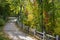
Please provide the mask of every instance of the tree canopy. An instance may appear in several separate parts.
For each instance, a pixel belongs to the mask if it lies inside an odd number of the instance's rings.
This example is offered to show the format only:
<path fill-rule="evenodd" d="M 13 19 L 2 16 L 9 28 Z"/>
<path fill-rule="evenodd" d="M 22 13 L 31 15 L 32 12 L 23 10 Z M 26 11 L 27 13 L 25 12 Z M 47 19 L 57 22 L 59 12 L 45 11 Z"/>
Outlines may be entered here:
<path fill-rule="evenodd" d="M 58 0 L 0 0 L 0 17 L 7 18 L 5 17 L 12 16 L 20 16 L 19 20 L 20 19 L 19 21 L 23 23 L 23 24 L 32 28 L 34 28 L 39 31 L 42 31 L 43 29 L 47 32 L 45 33 L 50 33 L 51 32 L 53 34 L 59 34 L 60 36 L 59 32 L 60 34 L 60 28 L 59 30 L 60 26 L 60 1 Z"/>

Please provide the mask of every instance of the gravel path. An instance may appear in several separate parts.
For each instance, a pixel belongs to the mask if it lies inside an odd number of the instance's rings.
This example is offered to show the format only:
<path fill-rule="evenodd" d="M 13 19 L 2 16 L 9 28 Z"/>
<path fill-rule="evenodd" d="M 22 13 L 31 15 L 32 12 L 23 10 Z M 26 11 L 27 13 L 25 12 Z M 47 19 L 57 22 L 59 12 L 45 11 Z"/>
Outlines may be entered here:
<path fill-rule="evenodd" d="M 13 20 L 9 22 L 5 25 L 4 29 L 5 33 L 9 35 L 9 37 L 13 40 L 35 40 L 35 39 L 29 36 L 23 32 L 18 30 L 18 29 L 13 21 Z"/>

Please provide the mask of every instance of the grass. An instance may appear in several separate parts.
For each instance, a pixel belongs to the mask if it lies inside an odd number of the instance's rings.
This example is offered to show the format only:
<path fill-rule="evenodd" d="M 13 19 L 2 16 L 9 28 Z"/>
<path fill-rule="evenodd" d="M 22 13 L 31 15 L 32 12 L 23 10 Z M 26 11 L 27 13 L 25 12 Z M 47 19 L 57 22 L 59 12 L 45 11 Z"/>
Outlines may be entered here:
<path fill-rule="evenodd" d="M 5 34 L 3 30 L 4 26 L 0 26 L 0 40 L 12 40 L 10 39 L 9 39 L 7 35 Z"/>

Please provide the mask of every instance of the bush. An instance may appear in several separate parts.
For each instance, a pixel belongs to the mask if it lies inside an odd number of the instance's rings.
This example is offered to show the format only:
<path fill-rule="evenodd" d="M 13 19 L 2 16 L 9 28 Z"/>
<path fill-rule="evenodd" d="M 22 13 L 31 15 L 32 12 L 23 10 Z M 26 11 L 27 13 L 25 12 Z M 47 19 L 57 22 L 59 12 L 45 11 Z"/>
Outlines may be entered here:
<path fill-rule="evenodd" d="M 10 40 L 8 37 L 8 35 L 7 37 L 3 31 L 0 31 L 0 40 Z"/>
<path fill-rule="evenodd" d="M 5 22 L 1 17 L 0 19 L 0 26 L 2 26 L 6 23 Z"/>

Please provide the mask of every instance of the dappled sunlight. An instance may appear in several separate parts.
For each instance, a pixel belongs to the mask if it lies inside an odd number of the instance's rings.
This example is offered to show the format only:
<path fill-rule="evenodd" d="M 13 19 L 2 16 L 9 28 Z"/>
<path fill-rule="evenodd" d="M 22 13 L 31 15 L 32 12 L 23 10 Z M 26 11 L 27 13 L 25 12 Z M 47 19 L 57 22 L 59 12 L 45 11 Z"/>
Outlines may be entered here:
<path fill-rule="evenodd" d="M 39 39 L 43 40 L 41 39 L 46 40 L 44 39 L 49 40 L 60 40 L 60 1 L 58 0 L 0 0 L 0 31 L 4 32 L 4 34 L 7 33 L 5 34 L 9 34 L 5 36 L 9 36 L 12 40 L 35 40 L 35 36 L 37 39 L 38 40 L 38 39 L 41 40 Z M 2 38 L 3 35 L 2 34 L 0 40 L 4 40 L 6 38 Z M 33 36 L 28 36 L 31 35 Z M 27 35 L 28 34 L 30 35 Z"/>
<path fill-rule="evenodd" d="M 26 40 L 26 37 L 22 36 L 19 35 L 19 38 L 25 40 Z"/>
<path fill-rule="evenodd" d="M 28 36 L 18 36 L 22 39 L 27 40 L 36 40 Z"/>
<path fill-rule="evenodd" d="M 11 39 L 16 40 L 35 40 L 33 38 L 25 34 L 24 32 L 20 31 L 19 31 L 14 22 L 9 22 L 11 23 L 8 22 L 4 29 L 5 33 L 8 34 Z M 12 21 L 16 21 L 18 19 L 12 19 L 14 20 L 10 20 Z"/>

